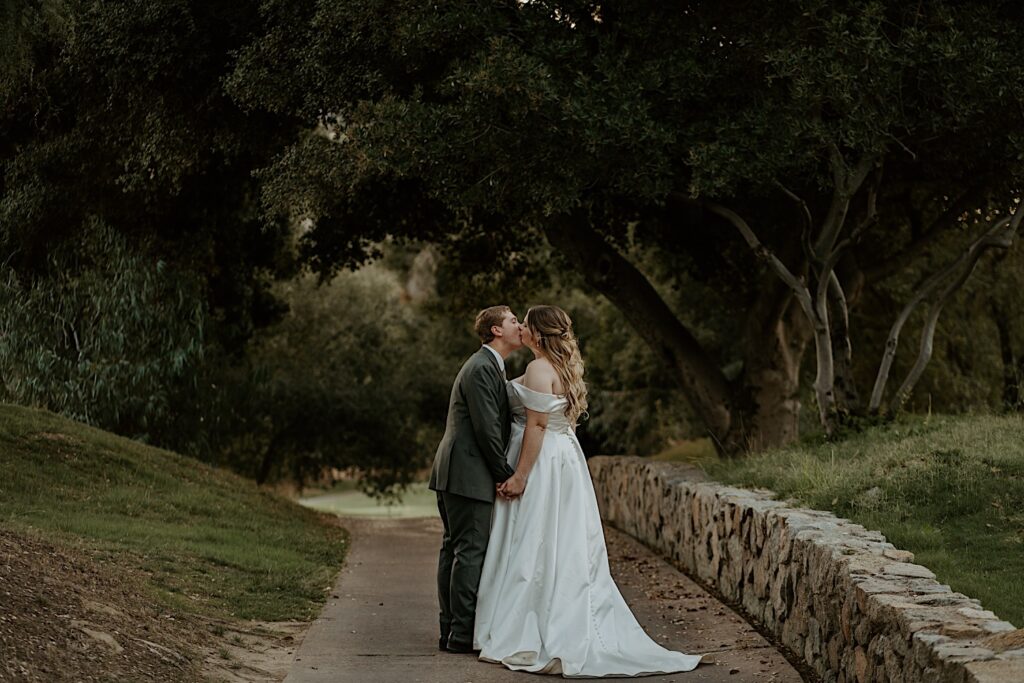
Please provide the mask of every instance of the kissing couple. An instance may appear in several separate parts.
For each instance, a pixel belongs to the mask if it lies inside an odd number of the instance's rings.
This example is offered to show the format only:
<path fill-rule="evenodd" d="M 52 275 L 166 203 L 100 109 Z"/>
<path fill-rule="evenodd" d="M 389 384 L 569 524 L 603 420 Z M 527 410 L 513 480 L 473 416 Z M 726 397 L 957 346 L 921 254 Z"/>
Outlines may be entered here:
<path fill-rule="evenodd" d="M 441 651 L 478 654 L 479 659 L 517 670 L 574 677 L 635 676 L 692 671 L 702 657 L 667 650 L 649 638 L 635 618 L 612 579 L 596 497 L 587 464 L 574 428 L 587 407 L 584 366 L 569 316 L 560 307 L 548 305 L 531 307 L 521 324 L 508 306 L 493 306 L 478 313 L 474 326 L 483 346 L 463 364 L 452 387 L 445 432 L 435 456 L 429 487 L 435 491 L 444 531 L 438 569 Z M 505 377 L 505 358 L 525 345 L 534 355 L 524 374 L 510 381 Z"/>

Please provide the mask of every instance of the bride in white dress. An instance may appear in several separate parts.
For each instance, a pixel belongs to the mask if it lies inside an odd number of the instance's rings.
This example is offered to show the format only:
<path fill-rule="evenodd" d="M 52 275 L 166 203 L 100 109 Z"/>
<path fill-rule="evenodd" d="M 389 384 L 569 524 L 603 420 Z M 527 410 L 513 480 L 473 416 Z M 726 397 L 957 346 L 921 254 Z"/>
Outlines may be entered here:
<path fill-rule="evenodd" d="M 530 309 L 522 325 L 522 340 L 536 355 L 523 376 L 507 383 L 514 423 L 507 455 L 517 474 L 499 487 L 479 588 L 473 647 L 480 650 L 480 659 L 505 665 L 509 669 L 574 677 L 633 676 L 691 671 L 702 657 L 667 650 L 648 637 L 631 612 L 611 577 L 599 510 L 586 461 L 574 431 L 577 418 L 586 410 L 586 390 L 582 380 L 583 365 L 568 315 L 556 306 L 540 306 Z"/>

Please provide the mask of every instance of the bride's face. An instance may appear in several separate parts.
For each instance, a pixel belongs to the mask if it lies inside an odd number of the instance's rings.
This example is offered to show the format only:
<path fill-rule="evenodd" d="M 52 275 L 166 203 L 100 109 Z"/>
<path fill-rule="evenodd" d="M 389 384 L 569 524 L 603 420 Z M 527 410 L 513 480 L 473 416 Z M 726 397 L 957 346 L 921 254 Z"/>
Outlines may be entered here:
<path fill-rule="evenodd" d="M 527 324 L 528 320 L 528 314 L 519 325 L 521 332 L 522 343 L 532 350 L 536 348 L 536 344 L 535 339 Z"/>

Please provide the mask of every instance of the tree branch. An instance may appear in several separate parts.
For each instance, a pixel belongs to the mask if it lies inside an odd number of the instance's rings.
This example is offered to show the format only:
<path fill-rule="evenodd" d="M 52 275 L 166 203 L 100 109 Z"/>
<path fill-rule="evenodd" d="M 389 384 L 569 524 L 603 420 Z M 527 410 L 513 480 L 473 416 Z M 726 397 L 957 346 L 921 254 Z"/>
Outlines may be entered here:
<path fill-rule="evenodd" d="M 979 205 L 984 196 L 992 190 L 992 175 L 986 175 L 961 195 L 921 232 L 919 237 L 894 254 L 863 270 L 866 283 L 876 283 L 898 271 L 909 261 L 918 256 L 950 227 L 966 212 Z"/>
<path fill-rule="evenodd" d="M 718 365 L 671 309 L 646 277 L 601 235 L 594 229 L 586 215 L 579 211 L 555 217 L 542 228 L 548 240 L 593 287 L 615 305 L 641 337 L 666 364 L 673 369 L 691 405 L 722 452 L 735 453 L 742 445 L 742 435 L 734 432 L 732 399 L 728 382 Z"/>
<path fill-rule="evenodd" d="M 708 210 L 724 218 L 734 225 L 751 248 L 758 259 L 768 264 L 776 273 L 794 292 L 811 320 L 815 318 L 809 290 L 805 282 L 791 272 L 785 264 L 767 247 L 762 243 L 744 219 L 735 212 L 728 208 L 712 202 L 706 202 L 702 205 Z"/>
<path fill-rule="evenodd" d="M 830 149 L 830 159 L 835 184 L 831 203 L 820 233 L 814 245 L 814 253 L 824 260 L 824 255 L 832 252 L 844 224 L 851 200 L 863 183 L 871 169 L 879 160 L 877 156 L 865 154 L 852 170 L 848 170 L 839 150 L 833 145 Z"/>
<path fill-rule="evenodd" d="M 1022 201 L 1011 216 L 998 221 L 976 240 L 954 261 L 928 278 L 903 308 L 891 328 L 869 402 L 869 410 L 873 412 L 879 409 L 887 380 L 898 345 L 899 334 L 914 309 L 948 277 L 962 268 L 961 275 L 954 280 L 931 306 L 922 335 L 921 345 L 917 361 L 898 391 L 891 405 L 891 409 L 897 409 L 902 406 L 931 356 L 935 326 L 942 308 L 948 299 L 969 277 L 982 253 L 991 247 L 1007 248 L 1011 245 L 1024 213 Z"/>
<path fill-rule="evenodd" d="M 832 343 L 835 367 L 834 378 L 837 406 L 841 412 L 853 412 L 859 410 L 859 401 L 852 375 L 853 360 L 849 326 L 849 316 L 846 295 L 837 275 L 833 269 L 830 273 L 829 282 L 829 290 L 833 307 L 836 309 L 835 323 L 831 326 L 832 332 Z"/>
<path fill-rule="evenodd" d="M 806 201 L 788 189 L 778 179 L 773 179 L 773 183 L 784 193 L 801 207 L 804 217 L 803 226 L 801 232 L 801 245 L 806 259 L 808 263 L 813 264 L 818 260 L 815 256 L 811 242 L 810 235 L 814 226 L 813 217 Z"/>

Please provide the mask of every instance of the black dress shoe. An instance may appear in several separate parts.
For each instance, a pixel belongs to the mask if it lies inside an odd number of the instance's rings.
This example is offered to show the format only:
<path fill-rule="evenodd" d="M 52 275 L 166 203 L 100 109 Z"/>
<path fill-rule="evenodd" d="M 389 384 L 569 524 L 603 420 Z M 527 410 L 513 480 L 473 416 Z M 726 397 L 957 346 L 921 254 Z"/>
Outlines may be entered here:
<path fill-rule="evenodd" d="M 464 654 L 469 654 L 475 652 L 471 644 L 460 643 L 449 639 L 446 650 L 450 652 Z"/>
<path fill-rule="evenodd" d="M 439 650 L 442 651 L 447 651 L 447 639 L 443 637 L 439 637 Z"/>

